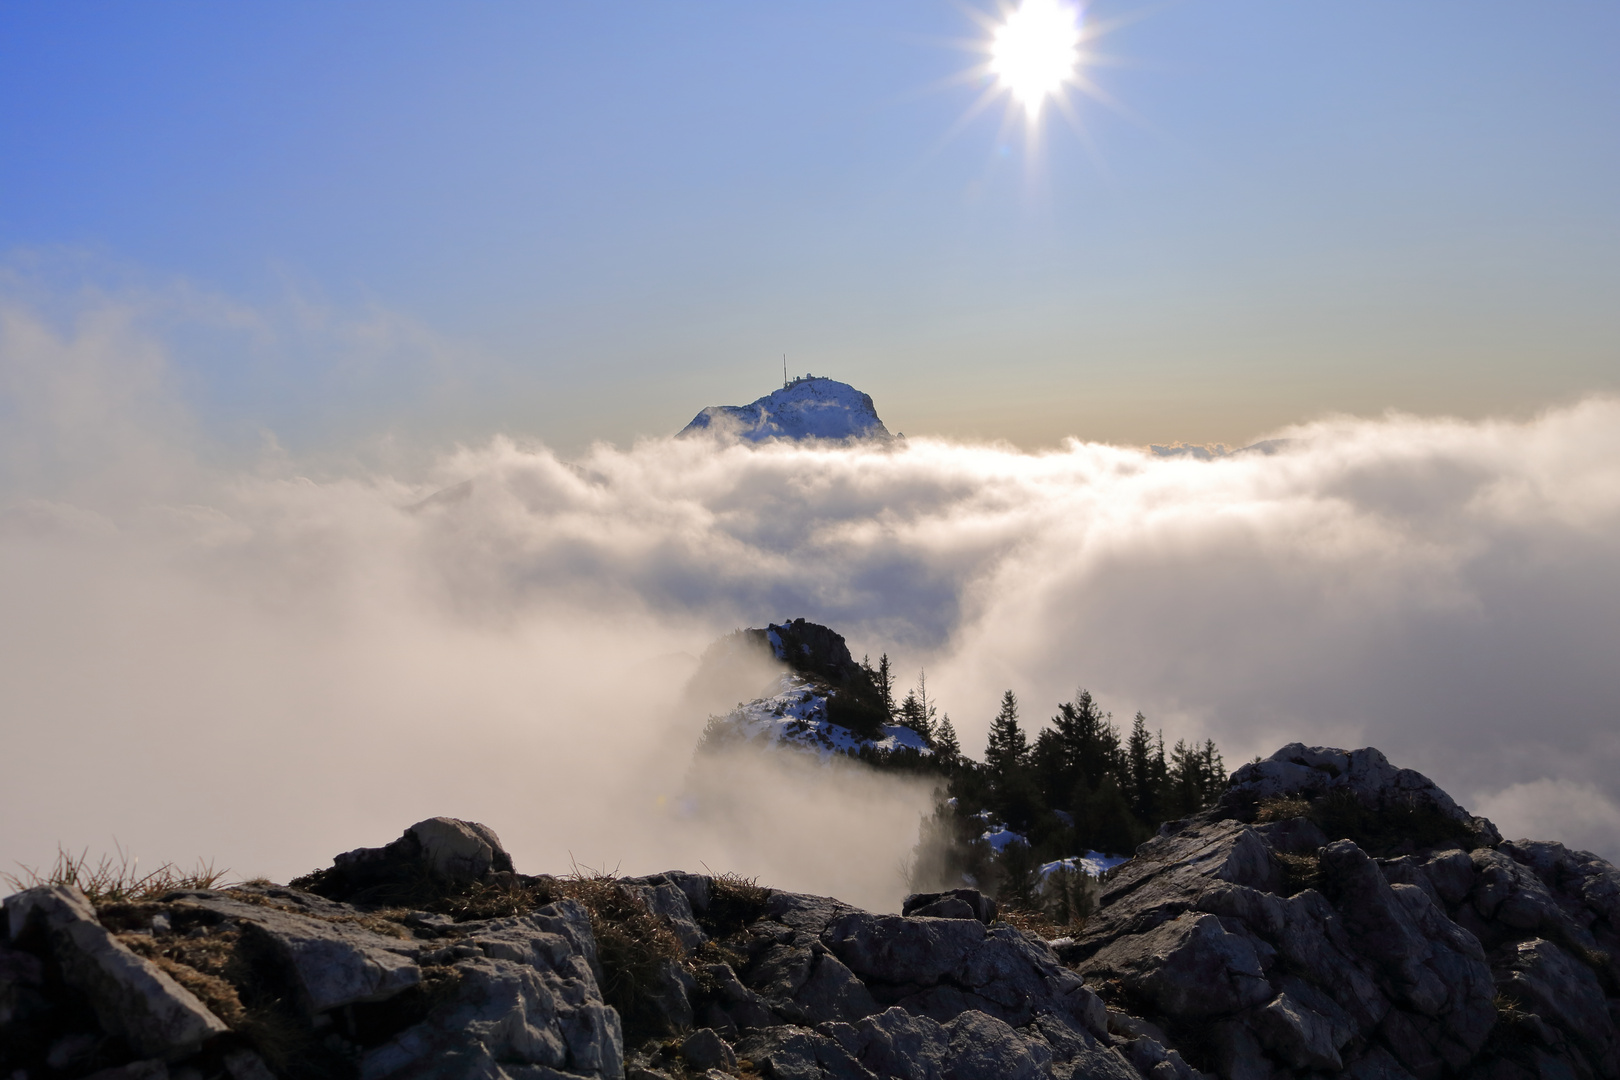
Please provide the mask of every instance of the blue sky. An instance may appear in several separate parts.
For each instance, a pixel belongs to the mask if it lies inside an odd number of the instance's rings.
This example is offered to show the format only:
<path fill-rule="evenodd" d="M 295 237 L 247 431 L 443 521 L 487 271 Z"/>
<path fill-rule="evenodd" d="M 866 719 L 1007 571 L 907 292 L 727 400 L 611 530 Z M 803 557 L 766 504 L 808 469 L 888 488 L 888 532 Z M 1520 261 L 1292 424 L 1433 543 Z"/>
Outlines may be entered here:
<path fill-rule="evenodd" d="M 1600 3 L 1095 3 L 1086 10 L 1103 62 L 1085 70 L 1115 105 L 1073 94 L 1078 129 L 1050 108 L 1033 136 L 998 103 L 961 125 L 983 84 L 964 79 L 991 8 L 924 0 L 877 4 L 819 3 L 559 4 L 522 3 L 0 4 L 0 252 L 10 295 L 66 320 L 88 303 L 133 297 L 169 349 L 196 414 L 221 433 L 269 428 L 294 446 L 397 433 L 429 441 L 507 431 L 567 447 L 675 430 L 703 405 L 744 402 L 773 387 L 784 351 L 792 368 L 840 377 L 872 393 L 891 429 L 1050 444 L 1069 434 L 1123 442 L 1241 440 L 1327 412 L 1521 413 L 1620 385 L 1620 8 Z M 208 315 L 176 296 L 208 296 Z"/>

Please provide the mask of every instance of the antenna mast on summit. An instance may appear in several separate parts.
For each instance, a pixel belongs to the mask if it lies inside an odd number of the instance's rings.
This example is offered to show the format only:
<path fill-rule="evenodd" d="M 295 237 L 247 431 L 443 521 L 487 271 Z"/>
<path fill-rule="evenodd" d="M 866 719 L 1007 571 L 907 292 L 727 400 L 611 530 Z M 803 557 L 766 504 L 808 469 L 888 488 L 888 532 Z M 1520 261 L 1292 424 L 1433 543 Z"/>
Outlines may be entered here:
<path fill-rule="evenodd" d="M 783 386 L 785 390 L 788 385 L 787 369 L 785 353 L 783 355 L 783 363 L 784 381 Z"/>

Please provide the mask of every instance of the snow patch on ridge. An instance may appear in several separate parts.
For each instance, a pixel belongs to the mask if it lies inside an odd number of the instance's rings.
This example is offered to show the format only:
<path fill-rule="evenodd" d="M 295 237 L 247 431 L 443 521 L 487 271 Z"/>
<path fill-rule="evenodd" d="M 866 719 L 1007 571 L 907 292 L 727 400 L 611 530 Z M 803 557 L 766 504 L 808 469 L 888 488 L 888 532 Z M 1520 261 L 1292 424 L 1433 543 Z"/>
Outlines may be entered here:
<path fill-rule="evenodd" d="M 816 753 L 824 762 L 836 754 L 856 754 L 865 746 L 882 751 L 911 748 L 926 756 L 933 753 L 915 731 L 903 725 L 886 725 L 881 738 L 874 740 L 861 739 L 844 727 L 830 722 L 826 717 L 827 693 L 816 688 L 810 681 L 795 673 L 785 673 L 779 677 L 773 692 L 740 706 L 721 719 L 721 723 L 746 742 L 772 750 L 791 750 Z M 781 643 L 772 634 L 772 644 L 780 651 Z"/>
<path fill-rule="evenodd" d="M 1042 881 L 1061 870 L 1082 872 L 1093 877 L 1099 877 L 1104 873 L 1128 861 L 1131 856 L 1106 854 L 1091 849 L 1083 855 L 1057 860 L 1043 864 L 1038 868 L 1037 873 Z"/>

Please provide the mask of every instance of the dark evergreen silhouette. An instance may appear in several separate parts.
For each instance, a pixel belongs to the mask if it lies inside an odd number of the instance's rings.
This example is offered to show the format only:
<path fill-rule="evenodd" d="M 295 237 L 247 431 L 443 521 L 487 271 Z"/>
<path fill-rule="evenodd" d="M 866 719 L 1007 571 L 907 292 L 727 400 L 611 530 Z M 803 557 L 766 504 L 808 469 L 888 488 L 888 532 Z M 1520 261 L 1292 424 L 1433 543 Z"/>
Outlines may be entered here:
<path fill-rule="evenodd" d="M 1125 736 L 1087 690 L 1079 689 L 1071 701 L 1063 703 L 1031 743 L 1021 723 L 1016 695 L 1008 689 L 992 722 L 982 764 L 962 755 L 948 716 L 936 727 L 931 767 L 946 778 L 946 794 L 923 833 L 914 865 L 914 885 L 933 889 L 972 880 L 1012 904 L 1032 903 L 1038 891 L 1065 916 L 1082 911 L 1085 891 L 1067 877 L 1056 886 L 1042 883 L 1039 866 L 1091 850 L 1127 855 L 1154 833 L 1162 820 L 1184 817 L 1212 803 L 1226 784 L 1224 763 L 1212 740 L 1198 745 L 1179 740 L 1167 756 L 1162 732 L 1152 730 L 1140 711 Z M 1023 836 L 1028 844 L 1008 842 L 996 856 L 981 836 L 993 821 Z"/>

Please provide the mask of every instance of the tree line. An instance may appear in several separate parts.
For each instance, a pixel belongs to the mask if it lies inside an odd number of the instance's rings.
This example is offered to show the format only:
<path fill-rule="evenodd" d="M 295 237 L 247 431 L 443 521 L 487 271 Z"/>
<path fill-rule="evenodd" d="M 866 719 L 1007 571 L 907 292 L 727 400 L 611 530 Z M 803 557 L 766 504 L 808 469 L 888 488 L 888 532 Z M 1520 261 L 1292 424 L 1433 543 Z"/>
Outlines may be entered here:
<path fill-rule="evenodd" d="M 1150 730 L 1145 716 L 1139 711 L 1125 732 L 1084 688 L 1058 706 L 1049 721 L 1029 736 L 1014 691 L 1007 689 L 991 726 L 982 762 L 964 754 L 949 715 L 941 716 L 927 692 L 925 672 L 898 703 L 891 664 L 885 654 L 875 666 L 862 659 L 895 723 L 911 728 L 934 753 L 863 752 L 862 757 L 878 767 L 939 774 L 946 780 L 939 808 L 926 825 L 913 877 L 950 882 L 965 872 L 982 882 L 999 879 L 1016 893 L 1023 863 L 1032 866 L 1092 850 L 1126 855 L 1156 832 L 1160 822 L 1186 817 L 1213 802 L 1227 784 L 1223 758 L 1212 739 L 1196 744 L 1181 739 L 1167 749 L 1161 730 Z M 997 860 L 980 838 L 992 820 L 1026 840 L 1007 844 Z"/>

